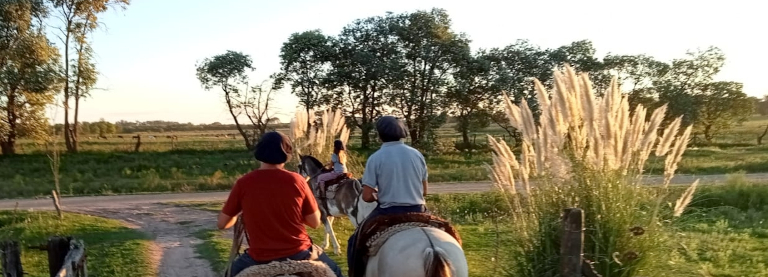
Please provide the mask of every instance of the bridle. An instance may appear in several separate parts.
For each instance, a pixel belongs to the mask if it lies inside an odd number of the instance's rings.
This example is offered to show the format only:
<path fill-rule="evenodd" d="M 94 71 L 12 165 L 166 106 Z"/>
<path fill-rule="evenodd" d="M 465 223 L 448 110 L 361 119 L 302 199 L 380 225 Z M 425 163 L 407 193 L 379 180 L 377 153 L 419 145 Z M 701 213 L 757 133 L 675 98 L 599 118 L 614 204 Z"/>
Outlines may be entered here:
<path fill-rule="evenodd" d="M 304 168 L 304 163 L 300 161 L 299 164 L 299 173 L 303 175 L 309 175 L 308 171 Z M 313 179 L 325 172 L 320 171 L 320 172 L 317 173 L 313 175 L 309 176 L 306 177 L 306 182 L 308 182 Z"/>

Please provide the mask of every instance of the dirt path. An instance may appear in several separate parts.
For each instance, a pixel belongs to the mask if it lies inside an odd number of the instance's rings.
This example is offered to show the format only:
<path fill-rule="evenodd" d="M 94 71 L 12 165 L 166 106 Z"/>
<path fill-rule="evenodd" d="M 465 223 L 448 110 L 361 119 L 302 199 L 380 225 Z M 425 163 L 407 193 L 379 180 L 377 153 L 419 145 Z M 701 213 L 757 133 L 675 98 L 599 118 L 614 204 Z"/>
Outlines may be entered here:
<path fill-rule="evenodd" d="M 215 213 L 160 204 L 142 204 L 140 205 L 110 205 L 106 207 L 80 207 L 66 210 L 124 221 L 128 226 L 149 234 L 154 238 L 155 250 L 152 254 L 154 264 L 158 265 L 158 276 L 169 277 L 211 277 L 220 276 L 212 271 L 210 265 L 206 260 L 199 258 L 195 251 L 195 245 L 203 242 L 191 235 L 199 230 L 215 228 Z"/>

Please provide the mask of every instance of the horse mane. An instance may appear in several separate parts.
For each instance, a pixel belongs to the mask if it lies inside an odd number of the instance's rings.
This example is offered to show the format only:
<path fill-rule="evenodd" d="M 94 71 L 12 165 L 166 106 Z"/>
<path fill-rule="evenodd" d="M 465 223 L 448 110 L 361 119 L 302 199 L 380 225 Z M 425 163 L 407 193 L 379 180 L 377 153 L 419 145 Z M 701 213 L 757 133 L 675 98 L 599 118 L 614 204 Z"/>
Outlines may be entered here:
<path fill-rule="evenodd" d="M 316 158 L 310 155 L 303 155 L 302 157 L 302 161 L 307 160 L 308 160 L 312 163 L 313 163 L 316 168 L 323 168 L 323 163 L 321 162 Z"/>

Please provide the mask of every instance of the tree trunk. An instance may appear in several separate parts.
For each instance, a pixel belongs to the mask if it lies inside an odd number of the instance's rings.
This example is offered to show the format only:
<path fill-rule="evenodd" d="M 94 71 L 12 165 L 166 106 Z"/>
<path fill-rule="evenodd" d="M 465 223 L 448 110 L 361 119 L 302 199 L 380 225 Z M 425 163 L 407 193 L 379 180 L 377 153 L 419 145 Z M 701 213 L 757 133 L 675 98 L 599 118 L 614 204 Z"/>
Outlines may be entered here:
<path fill-rule="evenodd" d="M 305 106 L 305 108 L 307 115 L 307 126 L 305 134 L 305 136 L 309 136 L 312 126 L 312 122 L 313 122 L 315 117 L 314 114 L 311 114 L 311 109 L 309 106 Z"/>
<path fill-rule="evenodd" d="M 16 136 L 16 122 L 17 118 L 16 113 L 16 103 L 15 90 L 11 90 L 8 92 L 7 101 L 6 115 L 8 122 L 8 126 L 9 128 L 8 133 L 5 139 L 0 141 L 0 147 L 3 155 L 12 155 L 16 153 L 15 148 Z"/>
<path fill-rule="evenodd" d="M 12 140 L 8 140 L 10 141 L 4 141 L 0 142 L 0 147 L 3 155 L 13 155 L 16 153 L 15 148 L 15 142 Z"/>
<path fill-rule="evenodd" d="M 469 147 L 470 145 L 470 140 L 468 134 L 468 128 L 462 128 L 461 132 L 463 144 L 464 147 Z"/>
<path fill-rule="evenodd" d="M 762 141 L 764 137 L 768 134 L 768 126 L 767 124 L 762 134 L 757 137 L 757 145 L 762 145 Z"/>
<path fill-rule="evenodd" d="M 69 80 L 70 67 L 69 66 L 69 46 L 71 27 L 71 22 L 68 22 L 65 36 L 64 49 L 63 47 L 64 55 L 64 65 L 65 73 L 63 77 L 65 81 L 64 88 L 64 97 L 63 101 L 64 115 L 64 130 L 65 144 L 68 152 L 74 152 L 75 150 L 72 143 L 72 139 L 70 133 L 69 110 L 70 91 Z"/>
<path fill-rule="evenodd" d="M 72 151 L 70 151 L 75 153 L 78 152 L 78 129 L 79 121 L 78 123 L 79 107 L 79 102 L 80 98 L 79 93 L 76 88 L 74 115 L 73 130 L 71 133 L 72 138 L 71 136 Z"/>
<path fill-rule="evenodd" d="M 253 147 L 252 143 L 248 136 L 239 123 L 239 121 L 236 116 L 233 109 L 231 98 L 229 92 L 228 93 L 225 89 L 225 99 L 228 106 L 228 109 L 234 121 L 239 132 L 244 140 L 247 149 L 251 150 Z"/>
<path fill-rule="evenodd" d="M 713 135 L 712 137 L 711 132 L 711 125 L 705 125 L 704 131 L 703 132 L 704 138 L 705 140 L 708 144 L 712 142 Z"/>
<path fill-rule="evenodd" d="M 367 102 L 367 96 L 365 92 L 363 92 L 363 97 L 361 105 L 361 122 L 360 126 L 361 130 L 361 148 L 368 149 L 370 144 L 370 132 L 371 128 L 369 123 L 370 119 L 367 112 L 368 103 Z"/>

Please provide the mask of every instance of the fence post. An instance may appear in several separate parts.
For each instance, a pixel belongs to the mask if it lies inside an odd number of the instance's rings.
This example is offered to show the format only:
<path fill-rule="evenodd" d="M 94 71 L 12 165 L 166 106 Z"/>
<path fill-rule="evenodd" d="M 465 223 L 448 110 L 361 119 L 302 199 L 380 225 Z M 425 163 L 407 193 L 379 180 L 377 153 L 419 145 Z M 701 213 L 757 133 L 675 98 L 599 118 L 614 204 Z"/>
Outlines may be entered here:
<path fill-rule="evenodd" d="M 560 259 L 560 266 L 561 276 L 566 277 L 582 277 L 582 262 L 584 234 L 583 232 L 584 226 L 584 215 L 582 210 L 578 208 L 566 208 L 562 220 Z"/>
<path fill-rule="evenodd" d="M 2 276 L 7 277 L 21 277 L 24 275 L 22 266 L 21 261 L 21 253 L 19 245 L 17 241 L 5 241 L 0 243 L 0 257 L 2 268 Z"/>
<path fill-rule="evenodd" d="M 138 152 L 140 151 L 141 143 L 141 134 L 137 134 L 137 135 L 133 137 L 137 139 L 137 141 L 135 145 L 134 152 Z"/>
<path fill-rule="evenodd" d="M 67 255 L 70 249 L 70 239 L 61 237 L 55 236 L 48 239 L 47 250 L 48 255 L 49 273 L 52 277 L 57 275 L 63 265 Z"/>

